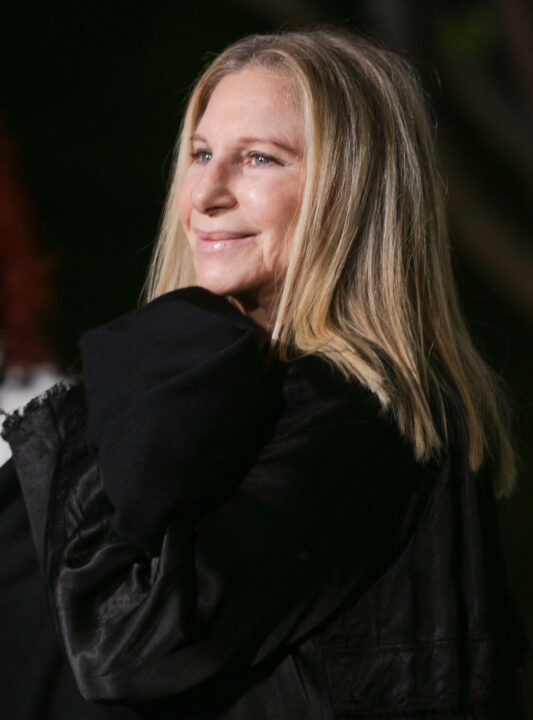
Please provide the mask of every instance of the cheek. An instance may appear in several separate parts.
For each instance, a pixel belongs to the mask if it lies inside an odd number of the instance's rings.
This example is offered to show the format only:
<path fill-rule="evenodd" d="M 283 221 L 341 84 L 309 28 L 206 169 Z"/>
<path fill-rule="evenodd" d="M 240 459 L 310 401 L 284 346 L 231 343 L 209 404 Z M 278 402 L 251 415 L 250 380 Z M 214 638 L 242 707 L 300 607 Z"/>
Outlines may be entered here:
<path fill-rule="evenodd" d="M 267 182 L 258 183 L 247 187 L 245 191 L 241 196 L 248 211 L 265 230 L 269 229 L 277 233 L 288 230 L 294 216 L 298 210 L 298 188 L 295 188 L 293 183 L 279 182 L 279 178 L 273 175 Z"/>
<path fill-rule="evenodd" d="M 269 231 L 269 252 L 273 255 L 279 255 L 279 260 L 285 263 L 288 255 L 288 246 L 298 217 L 300 202 L 300 198 L 298 189 L 291 185 L 278 187 L 272 195 L 266 214 L 266 221 Z"/>

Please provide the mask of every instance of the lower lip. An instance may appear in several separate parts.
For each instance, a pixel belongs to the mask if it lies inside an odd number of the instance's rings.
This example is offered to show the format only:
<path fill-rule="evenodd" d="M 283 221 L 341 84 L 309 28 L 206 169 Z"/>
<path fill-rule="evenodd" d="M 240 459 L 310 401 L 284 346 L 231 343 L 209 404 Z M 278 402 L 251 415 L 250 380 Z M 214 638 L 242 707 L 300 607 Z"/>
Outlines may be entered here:
<path fill-rule="evenodd" d="M 197 237 L 196 250 L 203 253 L 215 253 L 235 249 L 253 240 L 255 236 L 251 235 L 232 237 L 221 239 L 207 240 Z"/>

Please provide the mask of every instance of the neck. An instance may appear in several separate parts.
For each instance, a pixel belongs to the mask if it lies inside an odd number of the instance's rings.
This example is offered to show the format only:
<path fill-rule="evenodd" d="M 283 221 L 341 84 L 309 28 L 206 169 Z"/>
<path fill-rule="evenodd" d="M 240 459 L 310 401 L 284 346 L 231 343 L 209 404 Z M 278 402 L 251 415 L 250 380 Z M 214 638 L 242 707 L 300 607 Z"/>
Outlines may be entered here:
<path fill-rule="evenodd" d="M 262 344 L 270 341 L 270 336 L 274 321 L 272 309 L 272 304 L 259 303 L 257 299 L 250 296 L 243 295 L 233 296 L 238 308 L 251 319 L 257 326 Z"/>

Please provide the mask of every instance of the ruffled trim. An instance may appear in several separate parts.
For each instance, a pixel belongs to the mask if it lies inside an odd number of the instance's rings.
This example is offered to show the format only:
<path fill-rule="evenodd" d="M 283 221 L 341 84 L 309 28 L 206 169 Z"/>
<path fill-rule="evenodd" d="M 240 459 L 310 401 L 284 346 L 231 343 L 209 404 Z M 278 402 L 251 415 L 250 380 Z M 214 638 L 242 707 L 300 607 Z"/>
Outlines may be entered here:
<path fill-rule="evenodd" d="M 7 435 L 14 430 L 32 413 L 45 405 L 53 398 L 65 393 L 80 381 L 76 379 L 64 379 L 53 385 L 45 391 L 32 399 L 24 405 L 10 413 L 7 413 L 0 409 L 0 413 L 5 415 L 0 432 L 0 436 L 7 441 Z"/>

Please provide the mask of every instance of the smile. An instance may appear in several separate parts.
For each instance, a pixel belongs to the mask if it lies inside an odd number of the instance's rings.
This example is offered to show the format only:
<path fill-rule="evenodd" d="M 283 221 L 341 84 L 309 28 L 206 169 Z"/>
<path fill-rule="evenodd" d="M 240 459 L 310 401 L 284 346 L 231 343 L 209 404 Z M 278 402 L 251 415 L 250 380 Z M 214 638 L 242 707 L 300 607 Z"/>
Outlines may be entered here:
<path fill-rule="evenodd" d="M 215 252 L 233 248 L 253 239 L 256 235 L 246 232 L 224 231 L 205 232 L 200 230 L 193 229 L 197 239 L 196 250 L 202 252 Z"/>

